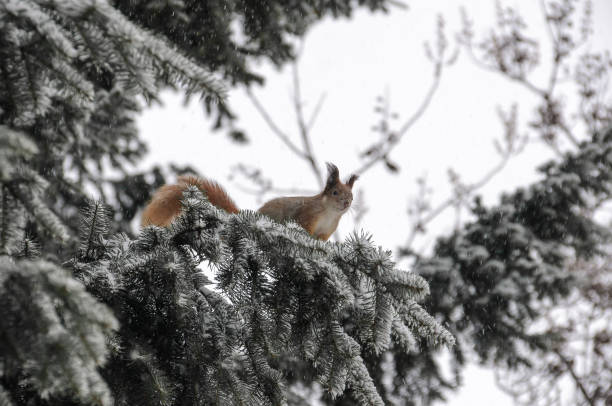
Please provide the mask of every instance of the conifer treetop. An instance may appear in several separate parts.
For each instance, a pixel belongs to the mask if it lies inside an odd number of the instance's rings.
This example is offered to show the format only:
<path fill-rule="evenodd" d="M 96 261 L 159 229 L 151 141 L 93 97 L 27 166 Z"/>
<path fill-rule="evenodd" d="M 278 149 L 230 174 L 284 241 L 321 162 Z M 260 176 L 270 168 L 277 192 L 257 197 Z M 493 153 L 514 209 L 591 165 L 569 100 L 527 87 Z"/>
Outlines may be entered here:
<path fill-rule="evenodd" d="M 383 404 L 363 359 L 364 354 L 382 354 L 394 341 L 408 352 L 419 352 L 417 342 L 424 339 L 434 345 L 453 346 L 454 338 L 416 303 L 428 294 L 428 284 L 418 275 L 397 269 L 388 252 L 374 245 L 369 235 L 353 234 L 342 243 L 322 242 L 314 239 L 296 224 L 281 225 L 258 213 L 246 211 L 231 216 L 209 204 L 196 188 L 185 191 L 183 212 L 169 228 L 146 227 L 135 241 L 121 235 L 105 239 L 93 218 L 104 214 L 92 204 L 85 222 L 94 245 L 85 251 L 93 254 L 72 262 L 75 273 L 101 301 L 112 307 L 122 326 L 120 336 L 127 340 L 110 369 L 135 385 L 156 385 L 143 391 L 178 399 L 190 393 L 214 404 L 286 404 L 292 360 L 302 359 L 308 366 L 307 375 L 318 381 L 331 397 L 339 397 L 348 389 L 362 405 Z M 147 355 L 138 358 L 154 376 L 163 378 L 164 386 L 155 378 L 149 381 L 126 376 L 129 370 L 125 363 L 132 351 Z M 198 268 L 203 265 L 211 266 L 215 273 L 216 288 L 210 289 L 210 282 Z M 189 388 L 197 383 L 199 390 Z"/>

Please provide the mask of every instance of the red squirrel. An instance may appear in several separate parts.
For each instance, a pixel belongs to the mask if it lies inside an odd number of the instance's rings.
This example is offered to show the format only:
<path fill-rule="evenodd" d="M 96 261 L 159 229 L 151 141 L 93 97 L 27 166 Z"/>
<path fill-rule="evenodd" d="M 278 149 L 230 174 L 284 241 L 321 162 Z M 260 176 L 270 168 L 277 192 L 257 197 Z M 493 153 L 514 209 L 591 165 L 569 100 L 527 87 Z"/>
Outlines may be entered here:
<path fill-rule="evenodd" d="M 319 194 L 312 196 L 284 197 L 273 199 L 265 203 L 258 211 L 279 222 L 294 220 L 315 238 L 326 241 L 336 229 L 342 215 L 347 212 L 353 200 L 352 187 L 358 176 L 352 174 L 346 183 L 342 183 L 339 177 L 339 170 L 335 165 L 327 163 L 328 174 L 324 190 Z M 142 226 L 153 225 L 168 226 L 181 210 L 182 193 L 190 185 L 198 187 L 207 197 L 211 204 L 230 213 L 238 213 L 239 209 L 223 188 L 218 183 L 193 176 L 180 176 L 177 184 L 165 185 L 158 189 L 144 211 L 142 217 Z"/>

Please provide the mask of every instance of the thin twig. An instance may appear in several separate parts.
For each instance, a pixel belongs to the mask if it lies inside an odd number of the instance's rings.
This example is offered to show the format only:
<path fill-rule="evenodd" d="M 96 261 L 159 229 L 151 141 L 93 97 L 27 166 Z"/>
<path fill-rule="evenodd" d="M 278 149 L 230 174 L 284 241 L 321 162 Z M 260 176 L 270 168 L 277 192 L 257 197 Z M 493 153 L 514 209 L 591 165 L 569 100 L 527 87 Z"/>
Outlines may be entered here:
<path fill-rule="evenodd" d="M 579 146 L 579 142 L 574 136 L 571 131 L 564 122 L 559 122 L 559 126 L 568 139 L 576 146 Z"/>
<path fill-rule="evenodd" d="M 411 247 L 419 231 L 423 230 L 423 227 L 434 219 L 444 211 L 455 204 L 458 203 L 459 197 L 453 196 L 448 198 L 428 213 L 428 215 L 423 218 L 418 220 L 411 230 L 405 245 L 407 247 Z M 504 154 L 503 159 L 494 167 L 490 170 L 479 180 L 466 187 L 462 197 L 470 195 L 485 185 L 496 175 L 504 169 L 508 162 L 512 154 L 508 154 Z"/>
<path fill-rule="evenodd" d="M 545 21 L 545 23 L 549 37 L 553 46 L 554 57 L 553 58 L 551 72 L 549 78 L 548 89 L 544 97 L 547 100 L 551 100 L 554 93 L 554 91 L 558 78 L 559 70 L 562 58 L 559 49 L 559 42 L 553 31 L 552 26 L 549 20 L 545 0 L 540 0 L 540 5 Z M 580 145 L 578 141 L 573 135 L 569 129 L 564 123 L 560 123 L 559 125 L 565 135 L 575 146 Z"/>
<path fill-rule="evenodd" d="M 304 158 L 308 161 L 320 187 L 323 187 L 323 178 L 318 165 L 315 155 L 314 155 L 309 132 L 304 117 L 302 106 L 300 83 L 297 61 L 292 64 L 293 82 L 294 89 L 293 94 L 293 99 L 296 116 L 302 142 L 305 154 Z"/>
<path fill-rule="evenodd" d="M 482 69 L 496 73 L 501 75 L 522 85 L 539 96 L 547 103 L 552 99 L 555 87 L 558 80 L 559 69 L 561 60 L 558 50 L 558 43 L 547 17 L 547 12 L 544 0 L 540 0 L 540 6 L 546 20 L 546 25 L 554 50 L 554 54 L 551 71 L 548 81 L 548 88 L 544 90 L 535 85 L 523 76 L 512 75 L 502 71 L 494 66 L 492 66 L 481 60 L 475 55 L 471 42 L 464 43 L 467 50 L 468 55 L 475 65 Z M 573 145 L 577 146 L 580 144 L 571 131 L 564 123 L 560 122 L 558 125 L 567 138 Z"/>
<path fill-rule="evenodd" d="M 553 349 L 554 352 L 564 364 L 587 402 L 592 406 L 596 406 L 594 400 L 590 397 L 585 388 L 580 377 L 576 373 L 573 368 L 572 363 L 557 349 Z"/>
<path fill-rule="evenodd" d="M 545 0 L 540 0 L 539 2 L 541 10 L 545 20 L 545 25 L 546 25 L 548 34 L 553 45 L 554 55 L 553 61 L 553 65 L 551 69 L 551 73 L 549 77 L 549 84 L 547 94 L 552 95 L 553 94 L 557 79 L 558 75 L 558 71 L 561 59 L 558 49 L 558 41 L 554 33 L 550 22 L 548 16 L 548 12 L 546 7 Z"/>
<path fill-rule="evenodd" d="M 325 98 L 325 93 L 321 96 L 308 122 L 305 119 L 301 97 L 300 81 L 298 67 L 298 58 L 292 64 L 293 92 L 293 101 L 301 142 L 301 148 L 293 142 L 286 132 L 282 131 L 271 116 L 251 91 L 247 89 L 247 95 L 257 110 L 274 134 L 281 139 L 290 150 L 300 158 L 306 161 L 311 169 L 319 186 L 323 188 L 324 180 L 312 146 L 310 132 L 317 118 Z M 301 45 L 297 55 L 301 54 L 302 47 Z"/>
<path fill-rule="evenodd" d="M 541 89 L 532 83 L 528 81 L 525 77 L 521 76 L 512 75 L 501 71 L 497 68 L 479 59 L 474 53 L 471 44 L 466 44 L 466 47 L 468 55 L 475 65 L 479 67 L 484 70 L 501 75 L 522 85 L 532 92 L 537 94 L 543 98 L 547 93 L 545 90 Z"/>
<path fill-rule="evenodd" d="M 307 125 L 307 129 L 310 133 L 315 123 L 319 113 L 326 98 L 326 93 L 323 93 L 320 97 L 310 118 Z"/>
<path fill-rule="evenodd" d="M 361 175 L 377 163 L 385 158 L 398 143 L 406 133 L 418 120 L 425 112 L 430 104 L 437 89 L 438 89 L 441 78 L 442 69 L 441 68 L 442 64 L 441 63 L 436 66 L 436 70 L 434 75 L 434 79 L 424 98 L 419 106 L 409 119 L 405 122 L 397 133 L 394 133 L 395 137 L 391 140 L 388 141 L 387 148 L 382 151 L 363 165 L 353 172 L 354 174 Z"/>
<path fill-rule="evenodd" d="M 418 109 L 414 112 L 412 116 L 407 120 L 397 133 L 397 137 L 400 138 L 413 126 L 424 113 L 428 107 L 432 100 L 435 93 L 438 88 L 440 83 L 442 70 L 440 63 L 436 68 L 434 79 L 426 95 Z"/>
<path fill-rule="evenodd" d="M 290 150 L 301 158 L 306 159 L 306 154 L 297 147 L 291 140 L 286 133 L 281 130 L 276 124 L 270 115 L 259 101 L 251 91 L 247 89 L 247 95 L 268 126 L 272 131 L 276 135 L 281 139 Z"/>

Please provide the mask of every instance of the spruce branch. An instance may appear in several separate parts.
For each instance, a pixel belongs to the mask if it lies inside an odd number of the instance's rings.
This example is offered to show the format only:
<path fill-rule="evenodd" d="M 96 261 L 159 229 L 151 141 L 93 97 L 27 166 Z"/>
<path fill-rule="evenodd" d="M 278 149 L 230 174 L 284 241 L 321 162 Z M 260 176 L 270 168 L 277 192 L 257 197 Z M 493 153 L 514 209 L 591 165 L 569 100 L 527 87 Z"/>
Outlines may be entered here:
<path fill-rule="evenodd" d="M 70 238 L 70 233 L 63 223 L 58 217 L 45 203 L 40 197 L 47 184 L 38 175 L 23 168 L 21 168 L 23 175 L 29 181 L 5 185 L 6 188 L 25 209 L 56 238 L 60 241 L 68 241 Z"/>
<path fill-rule="evenodd" d="M 105 364 L 107 352 L 106 340 L 119 325 L 110 311 L 87 293 L 81 284 L 72 279 L 67 271 L 48 262 L 23 260 L 15 262 L 0 258 L 0 303 L 6 314 L 0 322 L 4 334 L 0 354 L 3 364 L 8 366 L 7 375 L 23 374 L 29 384 L 36 388 L 44 398 L 66 394 L 86 403 L 105 405 L 112 405 L 112 398 L 108 387 L 97 369 Z"/>
<path fill-rule="evenodd" d="M 80 235 L 81 244 L 80 249 L 80 255 L 83 261 L 89 261 L 97 258 L 100 250 L 104 243 L 103 237 L 109 229 L 110 219 L 110 215 L 105 204 L 99 201 L 88 201 L 86 206 L 82 210 L 81 216 Z"/>
<path fill-rule="evenodd" d="M 610 238 L 608 227 L 598 223 L 588 208 L 595 202 L 610 198 L 612 175 L 610 170 L 612 131 L 593 134 L 589 141 L 582 142 L 578 151 L 564 154 L 562 162 L 551 161 L 540 168 L 542 180 L 503 197 L 498 205 L 486 209 L 477 199 L 473 211 L 475 219 L 447 238 L 439 239 L 431 258 L 418 258 L 416 266 L 417 272 L 429 281 L 433 296 L 440 299 L 426 301 L 426 308 L 452 330 L 461 344 L 470 342 L 482 362 L 492 361 L 509 368 L 518 368 L 515 377 L 529 385 L 530 379 L 542 381 L 541 386 L 518 392 L 541 395 L 544 388 L 554 387 L 562 376 L 565 384 L 574 380 L 566 365 L 554 352 L 556 348 L 569 348 L 575 328 L 571 311 L 565 310 L 567 298 L 579 298 L 580 304 L 570 304 L 569 308 L 577 312 L 583 306 L 589 307 L 600 301 L 598 295 L 591 297 L 582 293 L 583 280 L 598 283 L 597 278 L 569 266 L 573 261 L 603 263 Z M 545 318 L 553 308 L 561 309 L 564 316 L 553 324 Z M 607 373 L 606 366 L 595 367 L 591 377 Z M 463 362 L 462 346 L 457 346 L 457 362 Z M 588 396 L 595 398 L 596 391 L 584 385 Z M 557 324 L 562 320 L 568 320 L 565 326 L 546 328 Z M 577 394 L 581 391 L 576 381 L 574 387 Z M 588 381 L 595 387 L 598 379 Z M 604 284 L 596 291 L 606 291 Z M 590 355 L 580 362 L 589 362 Z M 585 320 L 581 314 L 575 320 Z M 531 329 L 537 323 L 539 329 Z"/>
<path fill-rule="evenodd" d="M 194 373 L 197 379 L 211 379 L 208 389 L 200 389 L 200 396 L 215 400 L 212 402 L 286 404 L 288 387 L 284 377 L 291 371 L 285 368 L 297 357 L 310 362 L 306 365 L 333 397 L 339 396 L 348 388 L 364 404 L 383 404 L 361 354 L 373 348 L 378 354 L 388 349 L 395 340 L 405 348 L 416 349 L 409 343 L 411 335 L 421 338 L 433 334 L 431 341 L 452 346 L 452 336 L 425 316 L 421 308 L 405 308 L 427 293 L 427 286 L 421 278 L 396 269 L 389 252 L 375 247 L 369 235 L 354 235 L 343 243 L 324 243 L 312 238 L 295 223 L 281 225 L 258 213 L 244 211 L 232 216 L 210 205 L 196 187 L 185 190 L 182 213 L 168 229 L 147 226 L 136 241 L 128 241 L 125 236 L 107 238 L 93 262 L 75 262 L 74 269 L 106 268 L 118 285 L 111 290 L 90 277 L 82 280 L 95 289 L 101 300 L 113 304 L 125 329 L 145 329 L 147 336 L 154 336 L 159 328 L 176 337 L 181 346 L 172 345 L 172 354 L 183 354 L 154 361 L 160 368 L 171 360 Z M 204 261 L 213 267 L 218 293 L 207 288 L 208 279 L 200 275 L 198 267 Z M 413 319 L 406 318 L 416 309 Z M 154 382 L 140 381 L 144 386 Z M 167 315 L 160 319 L 155 314 Z"/>

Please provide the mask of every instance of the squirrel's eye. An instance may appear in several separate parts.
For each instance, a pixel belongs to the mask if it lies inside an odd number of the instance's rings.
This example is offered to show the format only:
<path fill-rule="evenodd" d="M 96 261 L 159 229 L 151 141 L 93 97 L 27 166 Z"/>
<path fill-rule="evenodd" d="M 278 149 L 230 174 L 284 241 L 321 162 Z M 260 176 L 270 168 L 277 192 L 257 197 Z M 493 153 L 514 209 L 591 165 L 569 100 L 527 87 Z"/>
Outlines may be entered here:
<path fill-rule="evenodd" d="M 339 192 L 334 190 L 332 193 L 333 195 L 337 195 L 338 193 Z"/>

